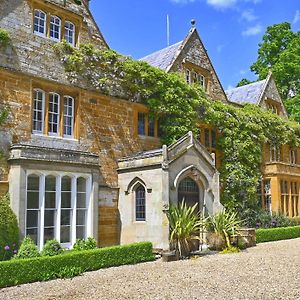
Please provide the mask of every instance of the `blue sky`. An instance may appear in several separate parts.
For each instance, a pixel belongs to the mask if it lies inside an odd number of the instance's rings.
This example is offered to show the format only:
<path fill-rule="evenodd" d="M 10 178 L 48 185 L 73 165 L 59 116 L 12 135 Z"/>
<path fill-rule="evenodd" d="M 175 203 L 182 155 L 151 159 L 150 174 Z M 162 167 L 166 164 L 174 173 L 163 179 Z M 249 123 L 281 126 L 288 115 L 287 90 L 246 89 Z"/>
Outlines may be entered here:
<path fill-rule="evenodd" d="M 170 44 L 183 40 L 191 27 L 190 23 L 191 19 L 195 19 L 197 28 L 222 83 L 225 89 L 235 85 L 243 76 L 253 80 L 255 76 L 249 71 L 249 66 L 256 60 L 258 45 L 267 26 L 286 21 L 290 22 L 294 31 L 300 30 L 300 0 L 164 0 L 91 0 L 91 9 L 98 24 L 106 40 L 111 48 L 123 54 L 130 55 L 136 59 L 144 56 L 167 46 L 166 18 L 169 14 L 170 22 Z"/>

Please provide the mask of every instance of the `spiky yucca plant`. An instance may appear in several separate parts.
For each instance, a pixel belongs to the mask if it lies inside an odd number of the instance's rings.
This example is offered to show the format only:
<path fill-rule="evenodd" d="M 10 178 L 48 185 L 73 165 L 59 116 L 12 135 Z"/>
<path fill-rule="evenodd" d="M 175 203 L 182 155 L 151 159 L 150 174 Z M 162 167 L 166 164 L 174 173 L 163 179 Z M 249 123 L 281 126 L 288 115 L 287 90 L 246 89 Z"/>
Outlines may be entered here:
<path fill-rule="evenodd" d="M 223 211 L 221 212 L 216 214 L 208 217 L 205 221 L 205 225 L 206 229 L 210 232 L 215 232 L 213 233 L 219 234 L 223 236 L 226 242 L 227 248 L 231 248 L 230 237 L 234 235 L 235 235 L 238 229 L 240 228 L 241 220 L 238 219 L 237 214 L 236 212 L 229 212 Z"/>
<path fill-rule="evenodd" d="M 184 199 L 179 206 L 171 205 L 167 215 L 169 221 L 170 231 L 170 241 L 172 245 L 180 256 L 181 257 L 187 256 L 190 252 L 190 244 L 192 240 L 199 240 L 199 234 L 201 226 L 200 216 L 197 210 L 198 203 L 191 207 L 186 205 Z"/>

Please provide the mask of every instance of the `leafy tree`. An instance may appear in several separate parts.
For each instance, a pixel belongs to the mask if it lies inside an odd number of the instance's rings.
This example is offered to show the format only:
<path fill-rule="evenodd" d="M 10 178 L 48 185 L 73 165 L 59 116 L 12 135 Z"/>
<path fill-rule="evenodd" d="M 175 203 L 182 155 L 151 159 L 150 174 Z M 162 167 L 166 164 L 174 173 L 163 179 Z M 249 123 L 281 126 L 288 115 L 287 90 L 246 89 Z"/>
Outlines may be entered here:
<path fill-rule="evenodd" d="M 236 87 L 239 87 L 250 84 L 251 83 L 253 82 L 245 78 L 244 78 L 242 79 L 241 79 L 239 83 L 237 83 Z"/>

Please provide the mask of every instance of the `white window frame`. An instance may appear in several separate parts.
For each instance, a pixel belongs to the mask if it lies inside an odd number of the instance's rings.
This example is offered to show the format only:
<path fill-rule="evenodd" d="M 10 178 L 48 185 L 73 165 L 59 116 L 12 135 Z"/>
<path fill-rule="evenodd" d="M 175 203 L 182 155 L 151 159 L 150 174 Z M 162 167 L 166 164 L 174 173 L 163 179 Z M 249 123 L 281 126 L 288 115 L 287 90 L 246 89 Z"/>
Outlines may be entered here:
<path fill-rule="evenodd" d="M 202 74 L 198 74 L 198 82 L 199 84 L 203 89 L 205 92 L 205 78 Z"/>
<path fill-rule="evenodd" d="M 60 95 L 54 92 L 50 92 L 49 94 L 48 111 L 48 135 L 51 136 L 59 136 L 60 132 L 60 101 L 61 103 Z M 51 96 L 57 96 L 58 101 L 57 105 L 58 107 L 58 111 L 56 112 L 50 111 Z M 57 132 L 49 131 L 51 130 L 50 121 L 50 115 L 56 115 L 57 117 Z M 56 124 L 53 122 L 51 122 L 51 124 Z"/>
<path fill-rule="evenodd" d="M 69 21 L 65 21 L 64 28 L 64 38 L 67 42 L 68 43 L 73 46 L 75 46 L 76 29 L 76 28 L 75 24 Z M 70 29 L 70 25 L 74 26 L 73 27 L 73 30 Z M 71 37 L 72 38 L 72 42 L 70 42 L 69 38 Z M 72 35 L 70 34 L 71 32 L 72 34 Z"/>
<path fill-rule="evenodd" d="M 44 243 L 44 236 L 45 204 L 45 180 L 47 176 L 56 176 L 56 210 L 54 236 L 55 239 L 60 242 L 61 238 L 60 236 L 61 216 L 61 182 L 62 178 L 66 176 L 72 179 L 72 184 L 72 206 L 72 216 L 70 221 L 71 227 L 71 243 L 62 243 L 62 247 L 71 249 L 76 241 L 76 227 L 77 222 L 76 218 L 77 206 L 77 179 L 82 178 L 86 179 L 86 197 L 87 203 L 86 207 L 87 211 L 86 216 L 86 233 L 85 238 L 92 237 L 93 235 L 93 229 L 92 206 L 93 201 L 92 188 L 92 176 L 88 174 L 73 173 L 63 172 L 55 172 L 35 170 L 26 170 L 26 188 L 25 211 L 25 236 L 27 233 L 27 183 L 29 175 L 35 175 L 39 176 L 39 208 L 38 231 L 37 244 L 40 250 L 42 250 Z"/>
<path fill-rule="evenodd" d="M 40 89 L 34 89 L 33 92 L 33 99 L 32 120 L 32 130 L 33 134 L 43 134 L 44 130 L 45 108 L 45 91 L 44 91 Z M 42 121 L 42 126 L 41 130 L 38 130 L 34 129 L 34 121 L 41 121 L 39 120 L 34 118 L 35 111 L 36 112 L 41 112 L 42 114 L 42 118 L 41 123 Z M 36 103 L 36 101 L 40 101 L 40 100 L 36 98 L 36 94 L 34 93 L 42 93 L 42 109 L 41 111 L 36 109 L 35 107 Z"/>
<path fill-rule="evenodd" d="M 44 11 L 39 9 L 35 9 L 34 12 L 34 13 L 33 30 L 34 34 L 39 36 L 44 37 L 46 36 L 47 29 L 46 27 L 47 15 Z M 35 24 L 37 18 L 38 20 L 38 28 L 41 28 L 40 24 L 40 20 L 44 21 L 43 22 L 43 24 L 44 32 L 36 31 L 35 28 Z M 41 13 L 44 14 L 44 18 L 43 20 L 40 16 Z M 36 16 L 36 12 L 39 12 L 39 16 Z"/>
<path fill-rule="evenodd" d="M 75 101 L 73 97 L 66 95 L 64 97 L 63 117 L 63 137 L 68 138 L 73 138 L 74 136 L 74 117 L 75 105 Z M 67 111 L 66 113 L 66 107 L 65 100 L 72 100 L 72 111 L 71 115 L 68 114 L 68 108 Z M 66 118 L 70 118 L 71 120 L 71 135 L 65 133 L 65 127 L 69 127 L 69 125 L 66 125 L 66 121 L 65 123 Z M 69 105 L 67 105 L 67 109 L 68 107 L 69 109 Z"/>
<path fill-rule="evenodd" d="M 188 85 L 189 84 L 190 86 L 191 82 L 191 71 L 188 69 L 186 69 L 185 72 L 185 79 Z"/>
<path fill-rule="evenodd" d="M 52 15 L 51 14 L 50 21 L 50 28 L 49 33 L 50 39 L 51 39 L 58 42 L 61 40 L 61 24 L 62 24 L 61 20 L 58 16 Z M 57 26 L 58 28 L 58 34 L 58 38 L 55 38 L 55 37 L 51 35 L 51 31 L 55 32 L 53 33 L 57 32 L 56 30 L 54 30 Z M 55 21 L 58 20 L 59 22 L 59 24 L 56 24 Z"/>

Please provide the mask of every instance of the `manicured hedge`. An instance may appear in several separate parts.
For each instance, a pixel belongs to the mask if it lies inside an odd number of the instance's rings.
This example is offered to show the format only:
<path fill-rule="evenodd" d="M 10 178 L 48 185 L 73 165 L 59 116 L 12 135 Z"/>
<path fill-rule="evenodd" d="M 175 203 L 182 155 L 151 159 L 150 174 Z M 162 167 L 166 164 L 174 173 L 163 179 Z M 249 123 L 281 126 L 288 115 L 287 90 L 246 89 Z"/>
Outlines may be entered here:
<path fill-rule="evenodd" d="M 119 246 L 76 252 L 72 252 L 61 255 L 49 257 L 43 257 L 20 260 L 13 260 L 4 262 L 0 262 L 0 288 L 21 284 L 39 281 L 47 280 L 59 277 L 59 274 L 72 273 L 70 277 L 73 275 L 88 271 L 98 270 L 98 269 L 121 265 L 132 264 L 154 260 L 154 257 L 152 253 L 152 244 L 149 242 L 143 242 L 129 245 Z"/>
<path fill-rule="evenodd" d="M 291 227 L 282 227 L 266 229 L 257 229 L 256 232 L 256 239 L 257 243 L 258 243 L 281 240 L 297 238 L 300 237 L 300 226 L 295 226 Z"/>

